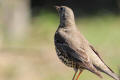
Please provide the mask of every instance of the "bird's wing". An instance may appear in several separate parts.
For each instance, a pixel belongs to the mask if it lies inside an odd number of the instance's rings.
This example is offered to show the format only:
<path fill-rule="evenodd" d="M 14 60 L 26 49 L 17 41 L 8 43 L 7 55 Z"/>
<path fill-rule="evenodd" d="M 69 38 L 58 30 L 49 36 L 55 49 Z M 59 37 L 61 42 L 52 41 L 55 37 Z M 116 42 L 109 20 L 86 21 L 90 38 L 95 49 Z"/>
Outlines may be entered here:
<path fill-rule="evenodd" d="M 88 56 L 81 51 L 79 50 L 75 51 L 77 50 L 75 50 L 67 44 L 65 43 L 60 44 L 62 43 L 56 43 L 56 46 L 60 51 L 61 52 L 65 54 L 66 54 L 72 58 L 77 59 L 75 60 L 80 61 L 84 63 L 88 63 L 89 61 L 88 60 Z M 79 54 L 79 52 L 80 52 L 80 53 Z"/>
<path fill-rule="evenodd" d="M 94 52 L 100 59 L 108 68 L 110 71 L 114 73 L 105 63 L 102 59 L 99 54 L 96 50 L 92 45 L 89 45 L 90 47 Z"/>
<path fill-rule="evenodd" d="M 84 51 L 85 50 L 83 50 L 79 48 L 78 49 L 73 46 L 70 46 L 69 42 L 67 41 L 65 37 L 61 36 L 58 32 L 55 36 L 55 44 L 57 48 L 61 49 L 61 51 L 69 55 L 74 58 L 83 62 L 84 63 L 85 63 L 89 62 L 89 58 L 88 57 Z"/>
<path fill-rule="evenodd" d="M 93 65 L 88 56 L 85 50 L 81 48 L 78 48 L 74 46 L 70 46 L 72 45 L 67 41 L 69 40 L 66 40 L 66 37 L 64 37 L 58 33 L 56 34 L 55 35 L 55 43 L 57 50 L 58 48 L 60 52 L 64 53 L 64 55 L 68 55 L 69 57 L 74 58 L 72 59 L 78 61 L 79 64 L 79 62 L 83 64 L 80 66 L 94 73 L 100 77 L 103 77 L 101 75 L 96 69 Z"/>
<path fill-rule="evenodd" d="M 80 62 L 81 65 L 80 66 L 94 73 L 100 77 L 103 77 L 101 75 L 96 69 L 90 61 L 88 56 L 87 55 L 87 54 L 84 50 L 84 49 L 77 48 L 73 46 L 70 46 L 69 42 L 65 40 L 65 37 L 63 37 L 59 34 L 56 34 L 55 37 L 55 41 L 56 49 L 60 51 L 62 53 L 64 53 L 64 55 L 67 55 L 74 60 L 78 62 L 78 65 Z"/>
<path fill-rule="evenodd" d="M 101 60 L 105 65 L 108 69 L 102 69 L 94 65 L 97 69 L 98 70 L 99 70 L 105 73 L 110 76 L 116 80 L 120 80 L 120 76 L 119 76 L 112 71 L 104 62 L 101 58 L 99 54 L 91 44 L 90 47 L 94 52 Z"/>

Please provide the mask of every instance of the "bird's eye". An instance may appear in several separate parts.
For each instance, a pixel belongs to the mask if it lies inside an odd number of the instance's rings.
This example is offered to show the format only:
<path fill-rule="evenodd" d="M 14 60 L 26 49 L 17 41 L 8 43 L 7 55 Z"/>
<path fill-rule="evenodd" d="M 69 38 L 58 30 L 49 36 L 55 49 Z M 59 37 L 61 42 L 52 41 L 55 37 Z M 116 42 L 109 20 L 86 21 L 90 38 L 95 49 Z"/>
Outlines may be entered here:
<path fill-rule="evenodd" d="M 60 10 L 63 11 L 65 9 L 61 7 Z"/>

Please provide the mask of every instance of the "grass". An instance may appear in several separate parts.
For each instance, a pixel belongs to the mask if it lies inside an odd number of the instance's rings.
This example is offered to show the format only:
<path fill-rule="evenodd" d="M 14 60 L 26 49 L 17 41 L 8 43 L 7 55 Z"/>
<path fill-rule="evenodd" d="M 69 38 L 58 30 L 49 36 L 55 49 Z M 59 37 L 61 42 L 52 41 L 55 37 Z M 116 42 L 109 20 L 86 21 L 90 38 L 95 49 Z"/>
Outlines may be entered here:
<path fill-rule="evenodd" d="M 19 80 L 17 79 L 24 80 L 71 80 L 74 73 L 73 69 L 67 67 L 63 64 L 61 63 L 57 57 L 55 52 L 53 40 L 54 34 L 59 24 L 59 18 L 57 14 L 48 12 L 41 12 L 39 16 L 34 17 L 32 21 L 32 25 L 31 29 L 30 34 L 22 44 L 22 47 L 26 49 L 24 50 L 8 51 L 2 52 L 0 52 L 5 54 L 0 54 L 2 58 L 0 64 L 3 65 L 5 66 L 1 67 L 6 69 L 5 70 L 3 69 L 3 73 L 4 73 L 6 73 L 3 77 L 7 77 L 5 76 L 6 74 L 9 78 L 11 75 L 12 79 L 14 76 L 14 80 Z M 102 16 L 82 17 L 83 18 L 80 17 L 76 19 L 76 23 L 79 29 L 85 36 L 89 41 L 91 43 L 94 45 L 104 60 L 114 71 L 118 73 L 118 66 L 120 66 L 120 58 L 119 60 L 120 52 L 120 26 L 119 28 L 120 22 L 120 16 L 117 16 L 113 14 L 107 14 Z M 84 71 L 79 80 L 101 80 L 96 76 L 87 71 Z M 8 64 L 8 63 L 14 66 L 18 66 L 14 68 L 16 69 L 14 71 L 11 65 L 9 69 L 5 64 Z M 113 80 L 107 76 L 103 74 L 105 78 L 103 79 L 108 80 Z M 2 74 L 1 70 L 0 73 L 1 74 Z M 5 80 L 4 78 L 1 80 Z M 12 60 L 13 62 L 14 60 L 14 65 L 13 63 Z M 1 63 L 5 63 L 3 64 L 1 64 Z M 6 70 L 10 70 L 8 71 L 6 71 Z M 6 80 L 11 80 L 9 79 L 8 79 Z"/>

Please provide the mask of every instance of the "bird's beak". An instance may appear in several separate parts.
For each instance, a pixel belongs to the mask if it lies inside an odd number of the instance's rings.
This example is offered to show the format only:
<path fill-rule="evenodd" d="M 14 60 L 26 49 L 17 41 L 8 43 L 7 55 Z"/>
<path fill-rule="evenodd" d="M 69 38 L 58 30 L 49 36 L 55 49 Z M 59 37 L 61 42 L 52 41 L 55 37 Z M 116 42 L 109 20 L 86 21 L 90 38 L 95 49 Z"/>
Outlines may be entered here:
<path fill-rule="evenodd" d="M 61 6 L 55 6 L 56 10 L 59 11 L 60 7 Z"/>

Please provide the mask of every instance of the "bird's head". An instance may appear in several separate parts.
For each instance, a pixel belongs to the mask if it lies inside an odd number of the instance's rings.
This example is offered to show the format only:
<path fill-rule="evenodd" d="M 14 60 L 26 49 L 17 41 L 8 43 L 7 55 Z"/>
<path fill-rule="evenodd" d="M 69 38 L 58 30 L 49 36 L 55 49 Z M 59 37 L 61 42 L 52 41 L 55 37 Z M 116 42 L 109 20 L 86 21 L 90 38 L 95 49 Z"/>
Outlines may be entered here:
<path fill-rule="evenodd" d="M 70 24 L 74 23 L 74 15 L 72 9 L 69 8 L 65 6 L 56 6 L 56 8 L 59 14 L 60 18 L 60 23 L 63 24 L 63 23 L 66 24 Z"/>

